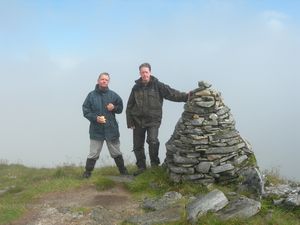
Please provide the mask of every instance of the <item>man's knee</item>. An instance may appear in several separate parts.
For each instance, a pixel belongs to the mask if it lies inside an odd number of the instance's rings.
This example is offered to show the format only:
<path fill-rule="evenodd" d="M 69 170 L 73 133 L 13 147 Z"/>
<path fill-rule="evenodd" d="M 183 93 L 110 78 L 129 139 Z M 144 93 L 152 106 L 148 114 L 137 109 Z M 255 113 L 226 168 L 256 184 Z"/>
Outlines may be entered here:
<path fill-rule="evenodd" d="M 158 139 L 151 139 L 147 140 L 147 143 L 150 145 L 155 146 L 160 144 L 160 143 Z"/>

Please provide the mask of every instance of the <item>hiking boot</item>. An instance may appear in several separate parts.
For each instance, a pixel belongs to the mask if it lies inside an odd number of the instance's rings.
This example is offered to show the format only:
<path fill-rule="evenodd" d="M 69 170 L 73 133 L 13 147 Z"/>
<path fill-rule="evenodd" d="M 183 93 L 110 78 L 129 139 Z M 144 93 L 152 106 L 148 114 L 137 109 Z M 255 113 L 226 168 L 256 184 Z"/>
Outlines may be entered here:
<path fill-rule="evenodd" d="M 86 179 L 90 178 L 91 174 L 91 172 L 89 171 L 85 171 L 82 176 L 82 177 Z"/>
<path fill-rule="evenodd" d="M 159 142 L 157 143 L 149 143 L 149 151 L 150 161 L 151 167 L 156 167 L 160 164 L 160 160 L 158 156 L 159 152 L 159 144 L 160 146 Z"/>
<path fill-rule="evenodd" d="M 82 176 L 84 178 L 88 178 L 90 177 L 96 163 L 96 159 L 87 158 L 86 162 L 85 171 Z"/>
<path fill-rule="evenodd" d="M 124 161 L 122 155 L 120 155 L 116 157 L 115 156 L 114 160 L 116 164 L 121 175 L 129 175 L 127 169 L 124 164 Z"/>
<path fill-rule="evenodd" d="M 133 173 L 133 176 L 137 176 L 141 174 L 146 171 L 146 168 L 138 168 L 138 170 Z"/>

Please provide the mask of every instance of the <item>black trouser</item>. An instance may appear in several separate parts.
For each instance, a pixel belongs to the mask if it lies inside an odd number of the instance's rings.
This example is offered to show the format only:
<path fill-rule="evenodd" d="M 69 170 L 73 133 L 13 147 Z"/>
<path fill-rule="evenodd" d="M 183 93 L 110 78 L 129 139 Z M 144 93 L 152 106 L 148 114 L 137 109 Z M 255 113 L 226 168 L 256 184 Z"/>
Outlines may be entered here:
<path fill-rule="evenodd" d="M 144 144 L 145 142 L 145 136 L 147 131 L 147 138 L 146 142 L 148 143 L 149 147 L 149 154 L 150 158 L 151 166 L 156 166 L 160 164 L 160 161 L 158 155 L 159 149 L 159 145 L 158 134 L 159 128 L 157 127 L 149 127 L 143 128 L 139 127 L 135 127 L 135 129 L 133 129 L 133 138 L 134 152 L 137 160 L 136 164 L 138 168 L 145 169 L 146 167 L 146 161 Z"/>

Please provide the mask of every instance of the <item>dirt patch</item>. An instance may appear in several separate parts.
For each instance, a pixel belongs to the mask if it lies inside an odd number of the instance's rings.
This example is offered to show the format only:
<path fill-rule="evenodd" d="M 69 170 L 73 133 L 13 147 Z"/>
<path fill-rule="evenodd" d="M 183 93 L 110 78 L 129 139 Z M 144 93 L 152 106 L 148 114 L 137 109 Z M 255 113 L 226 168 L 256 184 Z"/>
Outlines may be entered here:
<path fill-rule="evenodd" d="M 13 225 L 64 225 L 93 225 L 97 224 L 108 225 L 118 224 L 127 218 L 132 215 L 140 214 L 139 203 L 133 199 L 131 195 L 121 184 L 118 184 L 114 187 L 105 191 L 97 191 L 94 186 L 86 186 L 76 189 L 70 190 L 66 192 L 59 192 L 49 193 L 45 195 L 32 204 L 28 206 L 28 210 L 22 218 L 15 222 L 11 223 Z"/>

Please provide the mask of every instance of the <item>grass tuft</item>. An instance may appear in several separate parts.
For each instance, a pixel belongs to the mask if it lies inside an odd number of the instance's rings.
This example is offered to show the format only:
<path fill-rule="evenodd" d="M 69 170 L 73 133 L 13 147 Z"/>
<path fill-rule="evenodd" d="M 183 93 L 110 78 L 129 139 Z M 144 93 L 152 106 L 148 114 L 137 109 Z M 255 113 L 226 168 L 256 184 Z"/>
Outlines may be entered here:
<path fill-rule="evenodd" d="M 108 178 L 101 176 L 95 181 L 96 190 L 97 189 L 99 191 L 107 190 L 114 187 L 115 186 L 115 182 Z"/>
<path fill-rule="evenodd" d="M 81 176 L 81 170 L 77 167 L 70 165 L 64 165 L 66 166 L 57 167 L 54 172 L 53 175 L 54 178 L 80 178 Z"/>
<path fill-rule="evenodd" d="M 138 195 L 138 194 L 158 197 L 163 195 L 165 193 L 171 191 L 175 191 L 180 193 L 184 195 L 190 194 L 203 193 L 207 192 L 207 188 L 201 185 L 188 182 L 181 183 L 177 184 L 171 181 L 168 176 L 167 171 L 162 167 L 158 167 L 156 168 L 152 168 L 147 170 L 143 173 L 136 177 L 136 179 L 131 183 L 127 184 L 128 189 L 132 192 Z"/>
<path fill-rule="evenodd" d="M 264 170 L 263 173 L 264 174 L 266 178 L 266 182 L 265 185 L 267 186 L 272 185 L 283 184 L 287 183 L 287 180 L 281 177 L 280 173 L 278 168 L 273 168 L 270 170 Z"/>

